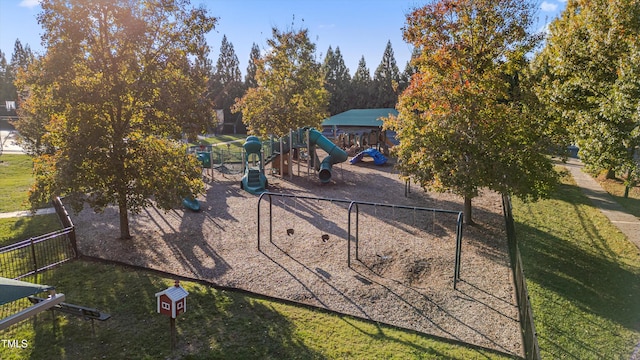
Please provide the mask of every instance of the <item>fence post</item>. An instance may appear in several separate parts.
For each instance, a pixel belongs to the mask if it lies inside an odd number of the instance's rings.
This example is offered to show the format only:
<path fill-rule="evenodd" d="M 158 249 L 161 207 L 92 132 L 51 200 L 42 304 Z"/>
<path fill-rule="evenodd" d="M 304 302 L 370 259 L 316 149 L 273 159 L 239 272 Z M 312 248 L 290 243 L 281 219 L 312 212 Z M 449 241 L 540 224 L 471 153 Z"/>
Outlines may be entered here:
<path fill-rule="evenodd" d="M 34 241 L 32 236 L 29 240 L 30 241 L 30 245 L 32 257 L 33 262 L 34 274 L 37 274 L 38 273 L 38 269 L 36 257 Z"/>
<path fill-rule="evenodd" d="M 77 245 L 77 240 L 75 230 L 75 226 L 71 220 L 69 215 L 61 201 L 60 197 L 56 196 L 52 201 L 57 214 L 61 222 L 65 228 L 70 228 L 71 230 L 68 235 L 68 237 L 71 243 L 74 254 L 74 258 L 78 258 L 80 255 Z"/>

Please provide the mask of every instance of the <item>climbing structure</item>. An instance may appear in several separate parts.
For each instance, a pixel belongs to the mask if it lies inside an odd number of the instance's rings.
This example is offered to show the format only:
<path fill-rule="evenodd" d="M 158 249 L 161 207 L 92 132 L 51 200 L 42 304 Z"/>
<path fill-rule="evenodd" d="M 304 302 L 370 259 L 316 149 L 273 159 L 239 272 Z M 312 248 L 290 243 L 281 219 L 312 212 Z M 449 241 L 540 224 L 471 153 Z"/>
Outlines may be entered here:
<path fill-rule="evenodd" d="M 245 153 L 243 161 L 244 161 L 244 174 L 241 180 L 241 188 L 252 194 L 260 194 L 265 191 L 268 185 L 264 170 L 262 158 L 262 144 L 256 136 L 247 137 L 243 146 Z"/>

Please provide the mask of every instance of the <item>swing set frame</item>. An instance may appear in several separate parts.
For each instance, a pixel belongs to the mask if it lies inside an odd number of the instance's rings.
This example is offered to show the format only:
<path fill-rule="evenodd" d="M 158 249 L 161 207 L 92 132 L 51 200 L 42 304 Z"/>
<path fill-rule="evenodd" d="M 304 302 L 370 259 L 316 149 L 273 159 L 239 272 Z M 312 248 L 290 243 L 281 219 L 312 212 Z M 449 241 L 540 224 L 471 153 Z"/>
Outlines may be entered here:
<path fill-rule="evenodd" d="M 413 210 L 415 218 L 415 212 L 431 212 L 435 215 L 436 213 L 447 214 L 456 216 L 456 245 L 453 284 L 454 289 L 457 289 L 457 284 L 460 279 L 463 226 L 463 213 L 458 211 L 410 206 L 389 204 L 350 200 L 308 196 L 278 193 L 265 192 L 260 195 L 257 205 L 257 248 L 261 253 L 261 209 L 260 205 L 264 197 L 267 197 L 269 202 L 269 241 L 273 244 L 273 197 L 290 198 L 297 200 L 311 200 L 332 202 L 348 204 L 347 221 L 347 266 L 351 269 L 351 259 L 352 223 L 354 223 L 355 235 L 353 239 L 355 246 L 355 257 L 359 262 L 359 206 L 370 206 L 388 208 L 392 208 L 395 214 L 395 209 L 400 209 Z M 352 215 L 355 208 L 355 220 Z"/>

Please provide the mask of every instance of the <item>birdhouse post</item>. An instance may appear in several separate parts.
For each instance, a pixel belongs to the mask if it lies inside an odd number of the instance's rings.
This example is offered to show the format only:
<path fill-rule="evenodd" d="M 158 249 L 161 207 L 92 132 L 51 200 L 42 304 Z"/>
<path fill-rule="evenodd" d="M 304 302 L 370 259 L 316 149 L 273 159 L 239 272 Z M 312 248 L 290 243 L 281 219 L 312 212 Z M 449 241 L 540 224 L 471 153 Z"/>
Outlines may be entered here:
<path fill-rule="evenodd" d="M 176 334 L 175 319 L 180 314 L 186 312 L 186 298 L 189 294 L 185 289 L 181 287 L 178 280 L 176 280 L 175 285 L 155 294 L 157 301 L 157 312 L 169 316 L 170 320 L 171 340 L 171 349 L 175 351 L 176 343 Z"/>

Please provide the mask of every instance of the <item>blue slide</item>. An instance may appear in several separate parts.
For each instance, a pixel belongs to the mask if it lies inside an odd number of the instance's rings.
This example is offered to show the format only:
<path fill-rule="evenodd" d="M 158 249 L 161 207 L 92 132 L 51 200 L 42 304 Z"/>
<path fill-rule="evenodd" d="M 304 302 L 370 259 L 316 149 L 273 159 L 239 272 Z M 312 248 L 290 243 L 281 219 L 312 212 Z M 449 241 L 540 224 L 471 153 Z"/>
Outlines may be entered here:
<path fill-rule="evenodd" d="M 386 163 L 387 162 L 387 158 L 382 154 L 380 152 L 373 148 L 369 148 L 355 155 L 350 161 L 351 164 L 356 164 L 354 163 L 360 162 L 365 155 L 372 157 L 375 165 L 382 165 Z"/>

